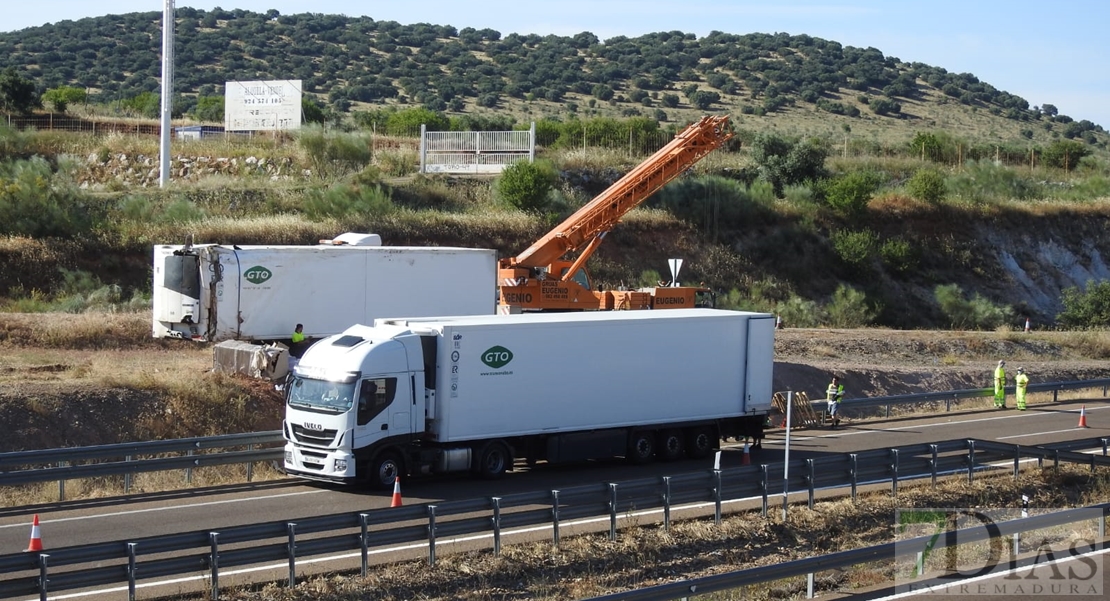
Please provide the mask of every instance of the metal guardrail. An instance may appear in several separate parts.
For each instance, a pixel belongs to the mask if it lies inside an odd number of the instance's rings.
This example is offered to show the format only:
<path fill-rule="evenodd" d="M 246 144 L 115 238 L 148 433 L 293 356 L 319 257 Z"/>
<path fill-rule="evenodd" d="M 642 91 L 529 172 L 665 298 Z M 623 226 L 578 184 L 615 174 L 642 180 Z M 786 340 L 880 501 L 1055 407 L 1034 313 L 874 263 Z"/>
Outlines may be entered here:
<path fill-rule="evenodd" d="M 895 496 L 901 482 L 966 472 L 970 481 L 977 473 L 1013 462 L 1015 476 L 1025 458 L 1110 466 L 1110 457 L 1078 453 L 1071 450 L 1005 444 L 976 440 L 954 440 L 789 462 L 789 480 L 783 480 L 783 463 L 745 466 L 612 483 L 585 485 L 562 490 L 529 492 L 505 496 L 309 517 L 292 521 L 279 521 L 54 549 L 44 552 L 0 555 L 0 598 L 39 594 L 44 600 L 48 593 L 125 582 L 133 593 L 138 580 L 203 573 L 210 581 L 212 599 L 218 598 L 220 569 L 279 561 L 289 563 L 289 585 L 295 585 L 297 558 L 360 550 L 363 576 L 368 573 L 370 548 L 426 542 L 429 564 L 434 564 L 438 538 L 490 534 L 494 553 L 499 553 L 505 529 L 551 524 L 553 543 L 558 546 L 563 521 L 609 515 L 610 538 L 616 539 L 619 517 L 638 511 L 662 508 L 664 528 L 669 528 L 672 507 L 697 503 L 712 503 L 715 522 L 720 523 L 725 500 L 761 498 L 764 516 L 768 510 L 768 500 L 782 493 L 784 504 L 790 493 L 808 491 L 811 507 L 816 489 L 850 487 L 853 499 L 859 485 L 889 482 Z M 1085 440 L 1085 448 L 1107 448 L 1110 438 L 1096 438 Z M 767 579 L 780 578 L 772 568 Z"/>
<path fill-rule="evenodd" d="M 1099 535 L 1105 537 L 1107 516 L 1110 512 L 1110 502 L 1081 508 L 1065 510 L 1042 515 L 999 522 L 991 529 L 981 527 L 947 531 L 934 541 L 932 536 L 925 536 L 782 563 L 770 566 L 740 570 L 706 577 L 686 580 L 624 592 L 590 598 L 583 601 L 667 601 L 686 598 L 694 594 L 704 595 L 787 578 L 808 576 L 808 598 L 813 598 L 813 577 L 816 572 L 845 568 L 860 564 L 881 561 L 893 561 L 898 557 L 930 545 L 935 549 L 1020 534 L 1025 532 L 1090 520 L 1094 511 L 1100 511 Z"/>
<path fill-rule="evenodd" d="M 253 448 L 285 443 L 279 430 L 262 432 L 144 442 L 0 453 L 0 486 L 55 481 L 59 481 L 59 500 L 64 500 L 64 482 L 69 479 L 87 478 L 114 475 L 125 475 L 125 492 L 129 492 L 131 475 L 135 473 L 181 469 L 190 470 L 194 468 L 231 464 L 281 460 L 283 456 L 282 448 Z M 169 453 L 185 453 L 175 457 L 149 457 Z M 225 451 L 234 447 L 246 447 L 246 450 Z M 207 450 L 225 450 L 216 453 L 197 453 Z M 84 463 L 104 459 L 112 461 Z M 248 468 L 248 481 L 251 474 Z"/>

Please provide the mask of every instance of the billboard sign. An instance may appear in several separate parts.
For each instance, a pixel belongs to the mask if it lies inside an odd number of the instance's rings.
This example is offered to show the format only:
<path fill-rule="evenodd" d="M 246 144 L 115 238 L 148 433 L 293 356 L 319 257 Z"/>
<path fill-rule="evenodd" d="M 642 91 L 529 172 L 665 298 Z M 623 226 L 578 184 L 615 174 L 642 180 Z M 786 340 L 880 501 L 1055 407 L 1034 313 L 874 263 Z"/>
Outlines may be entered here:
<path fill-rule="evenodd" d="M 250 131 L 299 129 L 301 122 L 302 80 L 273 80 L 269 81 L 230 81 L 225 83 L 225 114 L 224 125 L 226 131 Z"/>

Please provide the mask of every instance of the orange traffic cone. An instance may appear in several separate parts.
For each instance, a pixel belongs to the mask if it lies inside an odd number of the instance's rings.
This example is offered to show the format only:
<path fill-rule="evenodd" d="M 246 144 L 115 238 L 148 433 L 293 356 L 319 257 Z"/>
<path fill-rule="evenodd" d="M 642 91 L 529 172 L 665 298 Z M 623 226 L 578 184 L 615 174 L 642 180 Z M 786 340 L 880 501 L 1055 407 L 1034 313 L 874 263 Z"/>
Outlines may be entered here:
<path fill-rule="evenodd" d="M 1085 409 L 1085 405 L 1081 407 L 1081 412 L 1080 414 L 1078 428 L 1087 428 L 1088 426 L 1086 420 Z"/>
<path fill-rule="evenodd" d="M 749 445 L 746 441 L 743 448 L 742 465 L 750 465 L 750 449 Z"/>
<path fill-rule="evenodd" d="M 402 499 L 400 491 L 400 480 L 398 476 L 395 479 L 394 489 L 392 498 L 391 507 L 402 507 Z"/>
<path fill-rule="evenodd" d="M 36 513 L 33 518 L 30 541 L 29 545 L 25 552 L 38 552 L 43 550 L 40 530 L 39 517 Z"/>

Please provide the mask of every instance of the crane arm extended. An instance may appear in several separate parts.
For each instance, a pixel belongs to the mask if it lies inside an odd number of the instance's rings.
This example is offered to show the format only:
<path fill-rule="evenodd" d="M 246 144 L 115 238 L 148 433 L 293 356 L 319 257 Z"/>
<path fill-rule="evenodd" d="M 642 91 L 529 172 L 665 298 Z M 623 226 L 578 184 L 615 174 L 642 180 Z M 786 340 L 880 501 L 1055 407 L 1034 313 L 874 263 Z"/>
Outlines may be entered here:
<path fill-rule="evenodd" d="M 519 255 L 504 262 L 503 267 L 535 268 L 548 266 L 566 254 L 586 247 L 590 253 L 597 248 L 598 238 L 613 228 L 622 217 L 672 180 L 679 176 L 699 160 L 731 138 L 733 134 L 726 129 L 729 116 L 705 116 L 681 132 L 670 142 L 569 217 Z M 587 257 L 583 255 L 575 263 L 581 266 Z"/>

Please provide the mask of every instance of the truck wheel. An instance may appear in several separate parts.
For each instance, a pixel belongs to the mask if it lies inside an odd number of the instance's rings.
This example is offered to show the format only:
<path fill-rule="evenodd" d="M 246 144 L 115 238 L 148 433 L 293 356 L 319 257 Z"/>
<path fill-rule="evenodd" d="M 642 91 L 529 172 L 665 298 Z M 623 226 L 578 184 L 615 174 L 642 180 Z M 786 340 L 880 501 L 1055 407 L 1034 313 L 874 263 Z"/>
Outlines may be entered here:
<path fill-rule="evenodd" d="M 709 455 L 717 445 L 710 428 L 701 427 L 690 430 L 687 436 L 686 446 L 688 453 L 691 458 L 703 458 Z"/>
<path fill-rule="evenodd" d="M 512 460 L 511 453 L 507 447 L 502 443 L 498 442 L 491 442 L 486 445 L 479 451 L 475 468 L 476 474 L 481 478 L 490 480 L 499 478 L 504 474 L 511 464 Z"/>
<path fill-rule="evenodd" d="M 650 462 L 654 458 L 655 448 L 655 437 L 653 432 L 649 431 L 639 431 L 632 434 L 630 438 L 628 453 L 627 458 L 631 463 L 638 464 L 642 464 Z"/>
<path fill-rule="evenodd" d="M 386 452 L 377 456 L 373 461 L 368 464 L 369 469 L 367 475 L 367 479 L 371 487 L 378 490 L 392 490 L 392 489 L 397 478 L 402 475 L 403 469 L 403 465 L 399 456 L 391 452 Z"/>
<path fill-rule="evenodd" d="M 667 430 L 662 433 L 659 438 L 659 453 L 662 460 L 667 461 L 672 461 L 680 459 L 684 454 L 684 437 L 681 431 L 677 430 Z"/>

